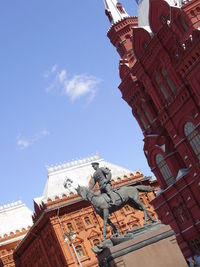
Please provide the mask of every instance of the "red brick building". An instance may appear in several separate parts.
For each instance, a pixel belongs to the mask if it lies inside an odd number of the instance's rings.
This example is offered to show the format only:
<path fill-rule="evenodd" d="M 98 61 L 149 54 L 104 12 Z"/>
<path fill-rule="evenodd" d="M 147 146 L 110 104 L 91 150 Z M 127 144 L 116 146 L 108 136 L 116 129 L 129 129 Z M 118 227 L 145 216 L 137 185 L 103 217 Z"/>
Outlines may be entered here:
<path fill-rule="evenodd" d="M 122 94 L 122 98 L 128 103 L 144 135 L 144 150 L 149 166 L 156 177 L 160 186 L 158 195 L 152 202 L 163 223 L 170 224 L 174 230 L 181 249 L 186 258 L 196 254 L 200 248 L 200 117 L 200 0 L 189 1 L 167 0 L 144 0 L 138 1 L 138 18 L 129 16 L 117 0 L 105 0 L 106 14 L 111 22 L 111 26 L 107 34 L 111 42 L 116 48 L 120 56 L 119 70 L 121 81 L 119 88 Z"/>

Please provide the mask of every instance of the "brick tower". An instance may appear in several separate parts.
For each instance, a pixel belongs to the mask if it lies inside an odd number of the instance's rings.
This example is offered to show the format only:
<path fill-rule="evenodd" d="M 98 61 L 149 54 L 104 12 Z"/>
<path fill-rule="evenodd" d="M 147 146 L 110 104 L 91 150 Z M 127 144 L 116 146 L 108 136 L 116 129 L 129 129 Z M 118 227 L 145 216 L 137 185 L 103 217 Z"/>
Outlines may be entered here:
<path fill-rule="evenodd" d="M 171 225 L 175 232 L 179 244 L 184 256 L 188 258 L 199 253 L 200 245 L 200 116 L 200 0 L 195 0 L 182 2 L 177 0 L 142 0 L 138 3 L 138 18 L 129 16 L 117 0 L 105 0 L 106 14 L 112 24 L 107 35 L 111 42 L 116 48 L 120 56 L 119 70 L 121 81 L 119 88 L 122 94 L 122 98 L 128 103 L 144 135 L 144 152 L 150 167 L 159 182 L 160 188 L 156 198 L 152 202 L 162 222 Z"/>

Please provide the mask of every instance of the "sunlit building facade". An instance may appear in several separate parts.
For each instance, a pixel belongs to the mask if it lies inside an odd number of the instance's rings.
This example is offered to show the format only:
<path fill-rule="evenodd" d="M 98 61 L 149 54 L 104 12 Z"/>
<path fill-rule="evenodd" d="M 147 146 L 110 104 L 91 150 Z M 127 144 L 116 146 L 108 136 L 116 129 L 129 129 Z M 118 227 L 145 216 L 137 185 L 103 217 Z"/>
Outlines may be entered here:
<path fill-rule="evenodd" d="M 120 56 L 119 70 L 121 81 L 119 88 L 122 94 L 122 98 L 128 103 L 144 135 L 144 152 L 151 170 L 155 175 L 160 186 L 159 192 L 152 202 L 162 222 L 171 225 L 175 232 L 178 243 L 185 257 L 189 258 L 200 253 L 200 168 L 199 164 L 200 156 L 200 36 L 200 0 L 189 1 L 169 0 L 146 0 L 138 1 L 138 17 L 129 16 L 120 3 L 115 0 L 105 0 L 106 15 L 108 16 L 111 25 L 107 35 L 111 42 L 116 48 Z"/>
<path fill-rule="evenodd" d="M 26 235 L 33 223 L 32 218 L 32 212 L 25 204 L 20 201 L 18 201 L 6 205 L 0 206 L 0 266 L 12 267 L 16 265 L 15 264 L 13 254 L 14 250 L 21 241 Z"/>

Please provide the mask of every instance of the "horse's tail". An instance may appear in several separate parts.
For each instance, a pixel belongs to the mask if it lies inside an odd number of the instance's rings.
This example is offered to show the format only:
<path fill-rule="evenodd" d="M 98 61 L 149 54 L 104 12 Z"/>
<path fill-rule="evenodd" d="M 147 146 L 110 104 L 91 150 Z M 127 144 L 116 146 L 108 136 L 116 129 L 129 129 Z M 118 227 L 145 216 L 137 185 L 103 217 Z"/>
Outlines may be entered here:
<path fill-rule="evenodd" d="M 141 185 L 138 185 L 134 187 L 140 191 L 149 192 L 150 192 L 154 191 L 154 187 L 150 186 Z"/>

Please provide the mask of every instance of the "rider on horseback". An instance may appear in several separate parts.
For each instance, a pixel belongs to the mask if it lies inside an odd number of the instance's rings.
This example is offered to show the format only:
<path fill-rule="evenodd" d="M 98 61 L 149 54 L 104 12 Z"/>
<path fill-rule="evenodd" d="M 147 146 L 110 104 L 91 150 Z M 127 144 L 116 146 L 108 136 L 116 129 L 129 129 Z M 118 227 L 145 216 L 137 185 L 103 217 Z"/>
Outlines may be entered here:
<path fill-rule="evenodd" d="M 107 168 L 100 168 L 98 162 L 94 162 L 91 164 L 95 171 L 93 175 L 92 181 L 91 182 L 89 186 L 89 188 L 91 191 L 94 187 L 97 182 L 98 182 L 101 193 L 106 193 L 110 199 L 110 200 L 109 204 L 113 205 L 115 204 L 112 198 L 111 193 L 112 195 L 111 186 L 111 171 Z"/>

